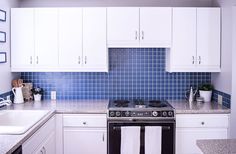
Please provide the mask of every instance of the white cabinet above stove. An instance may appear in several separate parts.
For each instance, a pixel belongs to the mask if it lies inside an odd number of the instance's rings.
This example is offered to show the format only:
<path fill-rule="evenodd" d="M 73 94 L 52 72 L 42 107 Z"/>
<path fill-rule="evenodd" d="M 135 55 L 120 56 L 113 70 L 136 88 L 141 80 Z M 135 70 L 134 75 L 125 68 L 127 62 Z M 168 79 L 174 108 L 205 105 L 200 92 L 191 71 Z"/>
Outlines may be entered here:
<path fill-rule="evenodd" d="M 107 9 L 107 25 L 108 47 L 171 47 L 171 23 L 172 9 L 167 7 L 140 7 L 142 8 L 134 7 L 130 8 L 130 7 L 112 7 Z"/>

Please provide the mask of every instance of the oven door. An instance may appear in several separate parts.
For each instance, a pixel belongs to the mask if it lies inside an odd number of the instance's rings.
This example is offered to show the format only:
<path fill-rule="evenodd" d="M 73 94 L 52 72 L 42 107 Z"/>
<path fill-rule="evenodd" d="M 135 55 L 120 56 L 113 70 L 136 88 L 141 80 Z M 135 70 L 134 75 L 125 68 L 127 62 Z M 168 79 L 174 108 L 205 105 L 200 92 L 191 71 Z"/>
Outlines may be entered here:
<path fill-rule="evenodd" d="M 161 148 L 161 154 L 175 154 L 175 120 L 162 120 L 164 121 L 158 120 L 159 121 L 153 120 L 115 120 L 110 120 L 112 121 L 108 121 L 108 154 L 120 154 L 121 142 L 121 129 L 122 127 L 133 126 L 139 126 L 141 127 L 140 138 L 140 154 L 145 154 L 145 142 L 144 144 L 145 138 L 144 140 L 145 132 L 145 126 L 161 126 L 162 128 Z"/>

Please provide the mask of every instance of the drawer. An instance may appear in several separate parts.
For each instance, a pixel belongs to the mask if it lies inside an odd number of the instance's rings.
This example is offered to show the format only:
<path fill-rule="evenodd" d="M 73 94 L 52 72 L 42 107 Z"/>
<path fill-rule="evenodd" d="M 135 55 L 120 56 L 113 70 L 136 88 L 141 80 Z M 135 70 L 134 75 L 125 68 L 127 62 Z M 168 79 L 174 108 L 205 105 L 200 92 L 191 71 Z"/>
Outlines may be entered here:
<path fill-rule="evenodd" d="M 63 122 L 65 127 L 106 127 L 106 114 L 77 114 L 79 115 L 73 114 L 66 114 L 64 115 L 63 116 Z"/>
<path fill-rule="evenodd" d="M 55 130 L 55 116 L 54 116 L 50 119 L 37 131 L 25 142 L 23 143 L 22 148 L 24 154 L 29 154 L 33 153 L 36 149 L 51 133 L 52 132 Z"/>
<path fill-rule="evenodd" d="M 179 128 L 213 128 L 211 127 L 218 128 L 228 128 L 229 122 L 229 115 L 225 114 L 177 114 L 176 117 L 176 127 Z"/>

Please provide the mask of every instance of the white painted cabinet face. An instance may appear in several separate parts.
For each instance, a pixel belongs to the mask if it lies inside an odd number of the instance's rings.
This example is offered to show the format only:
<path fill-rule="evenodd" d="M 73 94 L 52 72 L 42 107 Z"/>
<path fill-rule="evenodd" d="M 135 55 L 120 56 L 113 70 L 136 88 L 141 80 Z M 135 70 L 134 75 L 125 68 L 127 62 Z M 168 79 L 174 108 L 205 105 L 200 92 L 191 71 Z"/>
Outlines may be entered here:
<path fill-rule="evenodd" d="M 36 65 L 39 67 L 46 67 L 44 68 L 56 67 L 58 64 L 58 9 L 48 8 L 41 8 L 39 9 L 35 9 L 35 49 Z"/>
<path fill-rule="evenodd" d="M 64 132 L 64 154 L 104 154 L 108 153 L 106 151 L 107 148 L 106 143 L 106 132 L 105 130 L 93 129 L 88 129 L 90 128 L 85 129 L 81 128 L 81 129 L 76 128 L 78 129 L 65 129 Z"/>
<path fill-rule="evenodd" d="M 218 8 L 210 8 L 212 9 L 206 8 L 197 8 L 197 59 L 198 67 L 203 68 L 216 68 L 216 69 L 220 67 L 220 9 Z"/>
<path fill-rule="evenodd" d="M 52 132 L 48 137 L 38 148 L 34 153 L 37 154 L 56 154 L 56 148 L 55 144 L 56 140 L 55 142 L 56 135 L 55 137 L 55 132 Z"/>
<path fill-rule="evenodd" d="M 111 44 L 115 44 L 115 47 L 120 47 L 118 46 L 125 47 L 138 47 L 139 45 L 139 8 L 133 7 L 132 8 L 126 7 L 122 7 L 116 8 L 110 7 L 112 8 L 107 8 L 107 31 L 108 41 L 108 45 Z"/>
<path fill-rule="evenodd" d="M 106 33 L 106 8 L 84 8 L 83 11 L 83 67 L 88 69 L 108 69 L 108 59 L 106 41 L 107 40 Z"/>
<path fill-rule="evenodd" d="M 82 65 L 82 34 L 83 36 L 82 29 L 82 8 L 60 8 L 59 11 L 59 60 L 59 64 L 61 68 L 80 68 Z"/>
<path fill-rule="evenodd" d="M 148 8 L 143 7 L 141 8 L 140 9 L 140 38 L 139 36 L 140 42 L 140 46 L 143 47 L 171 47 L 171 40 L 172 14 L 172 8 L 162 7 L 146 7 Z"/>
<path fill-rule="evenodd" d="M 194 69 L 196 65 L 195 59 L 196 57 L 196 8 L 173 8 L 173 42 L 171 51 L 172 61 L 173 66 L 177 68 L 188 69 Z"/>
<path fill-rule="evenodd" d="M 17 8 L 11 10 L 11 61 L 12 69 L 19 68 L 31 68 L 33 67 L 35 62 L 34 55 L 34 9 L 30 8 L 22 9 L 17 9 Z"/>

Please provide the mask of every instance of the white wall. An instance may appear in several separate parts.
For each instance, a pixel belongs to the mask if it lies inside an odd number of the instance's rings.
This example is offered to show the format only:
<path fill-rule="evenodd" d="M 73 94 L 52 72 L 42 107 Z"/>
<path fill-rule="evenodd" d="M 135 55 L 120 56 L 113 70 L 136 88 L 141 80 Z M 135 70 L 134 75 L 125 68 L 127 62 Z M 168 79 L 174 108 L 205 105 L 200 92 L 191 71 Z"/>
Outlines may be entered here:
<path fill-rule="evenodd" d="M 221 6 L 222 10 L 222 37 L 221 52 L 222 50 L 221 59 L 221 69 L 222 69 L 221 73 L 212 73 L 212 82 L 215 86 L 216 89 L 226 93 L 231 94 L 232 76 L 232 30 L 232 6 L 236 1 L 236 0 L 213 0 L 213 5 L 216 6 Z"/>
<path fill-rule="evenodd" d="M 11 90 L 11 80 L 19 76 L 19 74 L 15 73 L 14 74 L 10 72 L 10 8 L 12 7 L 16 7 L 18 4 L 17 0 L 0 0 L 0 9 L 6 10 L 7 12 L 7 21 L 5 22 L 0 22 L 0 31 L 2 31 L 6 32 L 7 35 L 6 36 L 7 38 L 6 43 L 0 43 L 0 51 L 7 52 L 7 63 L 1 64 L 0 65 L 0 94 L 7 92 Z"/>
<path fill-rule="evenodd" d="M 212 0 L 20 0 L 20 6 L 23 7 L 54 7 L 58 6 L 63 7 L 69 7 L 88 6 L 211 6 L 212 4 Z"/>

